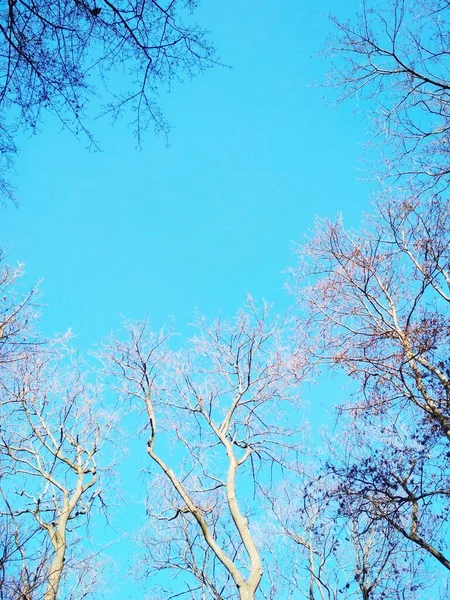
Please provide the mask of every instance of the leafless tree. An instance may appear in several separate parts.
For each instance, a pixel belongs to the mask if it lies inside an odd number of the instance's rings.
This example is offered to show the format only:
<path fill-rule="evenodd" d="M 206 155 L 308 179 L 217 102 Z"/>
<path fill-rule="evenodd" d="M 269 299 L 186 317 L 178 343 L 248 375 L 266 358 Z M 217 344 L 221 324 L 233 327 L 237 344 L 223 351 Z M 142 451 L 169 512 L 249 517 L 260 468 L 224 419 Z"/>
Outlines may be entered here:
<path fill-rule="evenodd" d="M 314 468 L 312 459 L 306 462 L 308 470 L 298 474 L 266 497 L 270 503 L 270 514 L 275 516 L 273 527 L 278 534 L 284 547 L 283 556 L 284 577 L 290 580 L 290 588 L 295 591 L 293 597 L 301 597 L 310 600 L 329 600 L 346 599 L 373 600 L 387 598 L 401 600 L 406 597 L 411 599 L 423 597 L 424 579 L 421 575 L 413 554 L 406 549 L 401 536 L 381 521 L 368 519 L 363 511 L 344 511 L 342 507 L 346 496 L 340 479 L 336 479 L 333 473 L 318 465 Z"/>
<path fill-rule="evenodd" d="M 344 494 L 359 501 L 351 505 L 374 521 L 381 519 L 415 546 L 448 568 L 448 552 L 444 543 L 450 487 L 448 483 L 449 407 L 450 390 L 448 356 L 449 341 L 448 312 L 449 299 L 450 205 L 445 201 L 417 199 L 378 205 L 376 214 L 366 220 L 364 229 L 357 234 L 346 230 L 342 222 L 320 222 L 316 236 L 300 252 L 301 265 L 296 273 L 299 283 L 299 299 L 307 322 L 302 324 L 299 345 L 310 360 L 332 368 L 341 368 L 354 380 L 354 398 L 344 408 L 351 416 L 354 427 L 350 453 L 336 473 L 341 477 Z"/>
<path fill-rule="evenodd" d="M 191 77 L 214 63 L 214 52 L 205 33 L 192 21 L 191 14 L 196 4 L 193 0 L 164 2 L 133 0 L 91 0 L 58 0 L 57 4 L 47 1 L 8 0 L 0 20 L 0 152 L 3 159 L 3 169 L 16 151 L 15 137 L 18 131 L 37 129 L 43 111 L 51 111 L 74 135 L 83 135 L 93 146 L 97 145 L 88 128 L 88 101 L 100 94 L 104 106 L 101 112 L 111 114 L 115 119 L 125 110 L 129 111 L 139 144 L 143 130 L 151 123 L 159 130 L 167 131 L 167 125 L 158 106 L 157 99 L 158 87 L 168 85 L 184 76 Z M 0 191 L 10 195 L 11 191 L 4 177 L 0 182 Z"/>
<path fill-rule="evenodd" d="M 450 331 L 448 327 L 450 243 L 450 203 L 433 199 L 429 201 L 401 201 L 378 205 L 374 217 L 366 219 L 365 227 L 358 234 L 346 230 L 341 219 L 335 222 L 320 221 L 314 238 L 299 250 L 300 266 L 295 270 L 300 304 L 308 312 L 308 321 L 301 331 L 300 345 L 312 360 L 343 368 L 358 384 L 359 397 L 354 405 L 355 411 L 367 411 L 379 415 L 390 409 L 401 411 L 404 406 L 413 406 L 417 411 L 417 418 L 429 432 L 450 439 L 448 351 Z"/>
<path fill-rule="evenodd" d="M 29 290 L 20 290 L 20 278 L 23 272 L 23 265 L 13 267 L 7 264 L 5 253 L 0 250 L 0 376 L 12 363 L 25 358 L 31 347 L 38 345 L 36 333 L 33 329 L 35 321 L 36 311 L 34 304 L 34 299 L 36 295 L 36 287 Z"/>
<path fill-rule="evenodd" d="M 1 512 L 5 520 L 14 526 L 16 532 L 15 551 L 20 557 L 22 565 L 18 580 L 23 591 L 24 581 L 28 587 L 27 599 L 41 598 L 54 600 L 70 588 L 70 581 L 63 587 L 63 579 L 73 576 L 69 567 L 75 528 L 83 527 L 102 491 L 98 481 L 103 465 L 97 465 L 97 456 L 106 442 L 114 421 L 99 403 L 99 391 L 89 383 L 74 359 L 64 354 L 59 341 L 30 352 L 24 360 L 15 361 L 0 382 L 0 406 Z M 84 585 L 79 587 L 75 597 L 80 598 L 87 594 Z"/>
<path fill-rule="evenodd" d="M 145 538 L 147 573 L 185 573 L 185 597 L 224 599 L 229 598 L 252 599 L 264 593 L 263 562 L 255 537 L 258 514 L 258 486 L 261 479 L 273 477 L 295 457 L 297 443 L 295 432 L 299 423 L 289 423 L 288 415 L 298 401 L 287 367 L 289 356 L 281 341 L 282 323 L 270 317 L 267 305 L 259 312 L 250 300 L 249 308 L 229 323 L 218 320 L 210 325 L 203 321 L 198 324 L 198 332 L 187 351 L 173 352 L 167 348 L 167 336 L 150 334 L 146 323 L 129 326 L 126 341 L 115 340 L 106 350 L 121 393 L 127 398 L 140 400 L 145 410 L 146 428 L 148 432 L 147 453 L 157 469 L 151 488 L 148 511 L 152 521 Z M 164 583 L 158 597 L 168 598 L 177 593 Z"/>
<path fill-rule="evenodd" d="M 48 547 L 43 544 L 39 548 L 39 552 L 35 552 L 34 556 L 26 551 L 28 546 L 37 532 L 37 528 L 24 530 L 18 520 L 11 515 L 6 516 L 2 515 L 0 522 L 2 527 L 0 542 L 1 555 L 0 562 L 0 600 L 30 600 L 35 597 L 34 592 L 40 587 L 45 576 L 45 565 L 48 558 Z"/>
<path fill-rule="evenodd" d="M 334 32 L 327 45 L 335 63 L 327 84 L 341 88 L 344 97 L 356 98 L 358 102 L 368 100 L 368 110 L 374 116 L 375 130 L 380 134 L 380 146 L 384 152 L 385 163 L 383 171 L 395 179 L 402 178 L 409 188 L 418 191 L 429 188 L 439 191 L 446 189 L 449 182 L 450 166 L 449 121 L 450 113 L 450 69 L 448 45 L 450 11 L 448 0 L 364 0 L 360 5 L 359 13 L 347 20 L 333 17 Z"/>
<path fill-rule="evenodd" d="M 449 552 L 447 541 L 449 525 L 449 455 L 447 443 L 442 439 L 431 439 L 422 428 L 406 423 L 404 416 L 397 415 L 390 422 L 386 417 L 381 427 L 378 423 L 370 424 L 369 418 L 352 424 L 345 456 L 333 463 L 331 468 L 339 480 L 339 493 L 342 510 L 348 514 L 362 514 L 372 523 L 383 522 L 391 531 L 399 533 L 406 541 L 406 548 L 420 557 L 427 553 L 447 569 L 450 569 Z"/>

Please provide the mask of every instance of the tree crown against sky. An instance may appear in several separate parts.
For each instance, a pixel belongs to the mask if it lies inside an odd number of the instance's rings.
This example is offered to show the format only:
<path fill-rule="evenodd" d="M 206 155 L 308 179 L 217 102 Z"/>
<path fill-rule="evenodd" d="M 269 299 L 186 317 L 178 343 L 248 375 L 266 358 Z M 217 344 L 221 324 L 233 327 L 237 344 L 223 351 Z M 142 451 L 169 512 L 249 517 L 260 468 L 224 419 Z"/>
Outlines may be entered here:
<path fill-rule="evenodd" d="M 346 441 L 337 446 L 330 445 L 331 453 L 327 468 L 337 481 L 340 510 L 351 518 L 364 514 L 373 525 L 381 523 L 390 530 L 401 534 L 407 545 L 416 545 L 418 557 L 426 553 L 448 570 L 450 565 L 446 540 L 448 534 L 449 450 L 448 406 L 450 391 L 448 375 L 448 295 L 450 234 L 448 201 L 433 196 L 427 199 L 379 202 L 375 215 L 368 217 L 360 233 L 345 229 L 342 219 L 319 222 L 315 237 L 300 251 L 299 284 L 299 302 L 308 317 L 300 327 L 299 345 L 303 359 L 345 371 L 355 384 L 353 398 L 341 407 L 340 434 Z"/>
<path fill-rule="evenodd" d="M 440 286 L 446 275 L 444 236 L 424 245 L 424 232 L 440 225 L 449 208 L 435 202 L 398 211 L 397 205 L 373 218 L 360 237 L 332 224 L 322 225 L 308 251 L 314 254 L 311 288 L 301 288 L 311 314 L 296 349 L 289 321 L 270 320 L 267 306 L 259 312 L 252 303 L 232 321 L 199 322 L 199 332 L 188 351 L 167 348 L 167 334 L 151 335 L 145 323 L 129 326 L 126 333 L 102 350 L 123 406 L 138 400 L 143 406 L 148 457 L 155 465 L 146 503 L 149 525 L 143 537 L 142 574 L 161 598 L 202 593 L 205 598 L 278 598 L 310 591 L 310 596 L 376 599 L 388 593 L 394 598 L 421 598 L 428 584 L 439 595 L 437 584 L 431 577 L 433 559 L 446 567 L 445 533 L 447 526 L 448 467 L 445 402 L 438 364 L 436 374 L 431 363 L 442 352 L 432 326 L 436 319 L 433 293 L 446 302 Z M 3 463 L 13 483 L 4 488 L 21 500 L 12 507 L 6 495 L 4 517 L 10 517 L 8 530 L 20 528 L 24 516 L 32 517 L 49 537 L 43 565 L 24 553 L 32 578 L 14 571 L 5 575 L 11 588 L 18 579 L 36 591 L 45 586 L 51 573 L 60 576 L 47 592 L 47 598 L 70 593 L 66 581 L 73 581 L 75 571 L 68 567 L 53 569 L 60 545 L 54 545 L 53 528 L 89 513 L 96 481 L 89 464 L 101 430 L 96 419 L 87 418 L 94 429 L 86 434 L 79 418 L 70 423 L 72 408 L 84 403 L 85 392 L 78 375 L 57 384 L 46 376 L 47 347 L 13 361 L 9 370 L 13 385 L 4 377 L 5 423 L 20 420 L 2 436 Z M 340 442 L 332 448 L 327 464 L 312 474 L 304 467 L 313 457 L 301 453 L 294 436 L 301 436 L 298 385 L 303 363 L 309 375 L 315 360 L 341 365 L 362 384 L 361 404 L 347 406 L 354 416 L 347 431 L 340 424 Z M 59 490 L 64 509 L 59 508 L 55 497 L 46 505 L 46 487 L 37 495 L 19 492 L 35 488 L 23 482 L 23 476 L 36 476 Z M 416 340 L 415 314 L 419 314 L 422 336 L 412 358 L 403 356 Z M 61 420 L 52 399 L 65 389 Z M 65 481 L 72 471 L 79 478 L 81 495 Z M 173 588 L 166 579 L 169 572 L 179 573 Z M 408 277 L 417 284 L 400 293 L 397 286 L 407 285 Z M 80 458 L 73 460 L 62 450 L 65 445 Z M 399 233 L 400 249 L 388 234 Z M 139 425 L 134 424 L 129 436 L 137 435 Z M 386 335 L 388 321 L 396 335 Z M 18 425 L 24 413 L 26 430 Z M 62 463 L 64 482 L 57 476 Z M 43 466 L 49 453 L 50 467 Z M 289 470 L 288 482 L 281 481 Z"/>
<path fill-rule="evenodd" d="M 297 339 L 292 333 L 290 318 L 272 321 L 266 307 L 260 312 L 248 305 L 234 321 L 201 319 L 196 338 L 186 346 L 149 332 L 146 322 L 130 326 L 111 343 L 107 352 L 114 377 L 94 386 L 76 361 L 67 369 L 58 343 L 33 337 L 36 312 L 25 294 L 13 290 L 18 273 L 4 269 L 5 304 L 1 312 L 2 407 L 7 428 L 1 439 L 4 536 L 1 541 L 0 575 L 12 596 L 77 598 L 77 594 L 98 597 L 102 592 L 91 586 L 89 557 L 84 556 L 74 534 L 78 532 L 85 543 L 104 497 L 99 481 L 102 439 L 111 438 L 105 413 L 96 409 L 106 389 L 113 406 L 129 413 L 121 429 L 133 456 L 129 477 L 136 480 L 125 493 L 127 534 L 134 528 L 134 511 L 147 523 L 141 536 L 140 575 L 158 598 L 184 597 L 193 599 L 258 598 L 360 599 L 446 597 L 448 476 L 447 285 L 449 207 L 443 196 L 419 197 L 415 186 L 399 200 L 378 204 L 359 231 L 344 227 L 342 220 L 320 222 L 315 239 L 302 250 L 299 323 Z M 318 416 L 313 417 L 311 438 L 301 426 L 304 414 L 298 387 L 304 376 L 331 364 L 348 373 L 358 392 L 345 406 L 325 449 L 317 443 Z M 249 268 L 242 235 L 233 276 Z M 142 211 L 147 242 L 158 222 Z M 133 294 L 153 263 L 148 261 L 132 282 Z M 126 239 L 139 263 L 139 248 L 134 230 Z M 127 476 L 119 466 L 116 479 L 104 486 L 117 493 L 117 481 Z M 143 296 L 147 304 L 160 292 L 157 286 Z M 137 479 L 149 481 L 147 494 L 138 491 Z M 296 442 L 300 436 L 312 447 L 299 451 Z M 321 394 L 338 395 L 334 381 Z M 92 302 L 90 325 L 101 314 Z M 125 569 L 123 555 L 117 562 L 122 580 Z M 125 284 L 127 264 L 118 277 L 122 288 Z M 89 12 L 93 19 L 104 13 L 94 6 Z M 129 595 L 143 595 L 133 582 Z M 186 248 L 176 239 L 177 252 L 182 255 Z M 202 257 L 210 250 L 202 237 Z M 133 552 L 131 569 L 136 573 L 137 560 Z"/>
<path fill-rule="evenodd" d="M 1 560 L 1 598 L 17 598 L 55 600 L 63 587 L 66 598 L 79 598 L 96 590 L 95 552 L 90 556 L 85 544 L 78 543 L 88 535 L 89 520 L 97 505 L 103 506 L 102 493 L 111 459 L 105 457 L 105 446 L 118 418 L 118 412 L 107 409 L 102 404 L 100 387 L 94 384 L 76 352 L 70 350 L 68 337 L 36 341 L 36 315 L 27 296 L 20 295 L 11 285 L 18 274 L 3 266 L 3 280 L 9 283 L 2 300 L 7 308 L 2 315 L 3 336 L 1 341 L 0 378 L 0 514 L 4 527 L 1 539 L 3 552 Z"/>
<path fill-rule="evenodd" d="M 367 226 L 360 232 L 347 231 L 342 220 L 319 222 L 316 236 L 299 251 L 301 262 L 296 274 L 299 282 L 299 301 L 307 305 L 309 316 L 306 331 L 311 341 L 305 345 L 310 356 L 343 367 L 360 383 L 360 406 L 381 413 L 390 402 L 396 403 L 399 397 L 411 402 L 441 429 L 441 434 L 449 437 L 447 397 L 449 393 L 448 364 L 449 331 L 447 326 L 450 276 L 449 269 L 449 202 L 433 197 L 423 201 L 395 200 L 379 204 L 375 216 L 367 220 Z"/>
<path fill-rule="evenodd" d="M 147 511 L 152 521 L 144 541 L 147 574 L 188 572 L 193 580 L 191 591 L 213 598 L 254 598 L 258 589 L 267 585 L 261 583 L 263 567 L 249 510 L 257 517 L 261 482 L 280 477 L 280 469 L 289 468 L 300 448 L 297 429 L 289 426 L 290 414 L 299 402 L 295 379 L 289 369 L 290 357 L 283 340 L 284 323 L 272 315 L 267 304 L 259 310 L 250 297 L 247 307 L 232 321 L 217 320 L 210 325 L 202 320 L 197 327 L 198 332 L 187 350 L 175 353 L 167 347 L 168 335 L 150 333 L 146 322 L 129 326 L 126 341 L 114 340 L 105 350 L 105 358 L 117 382 L 119 392 L 125 399 L 138 400 L 144 405 L 148 431 L 147 452 L 157 470 L 152 469 L 158 490 L 149 497 Z M 161 584 L 161 593 L 169 594 L 169 582 Z M 171 465 L 176 455 L 176 466 Z"/>
<path fill-rule="evenodd" d="M 401 183 L 418 192 L 425 189 L 446 190 L 450 170 L 449 149 L 449 116 L 450 66 L 447 48 L 449 21 L 447 0 L 422 1 L 390 0 L 386 2 L 368 0 L 361 3 L 356 17 L 346 19 L 332 18 L 336 28 L 329 40 L 329 53 L 337 60 L 327 83 L 341 90 L 343 98 L 354 98 L 369 110 L 383 155 L 379 170 L 380 175 L 389 177 L 392 183 Z"/>
<path fill-rule="evenodd" d="M 96 112 L 110 115 L 113 120 L 125 113 L 132 123 L 139 146 L 144 132 L 151 123 L 157 131 L 168 131 L 168 125 L 158 105 L 158 88 L 170 86 L 175 80 L 196 75 L 214 63 L 214 51 L 206 34 L 191 18 L 196 3 L 173 1 L 166 3 L 133 1 L 115 2 L 104 0 L 99 3 L 74 0 L 28 2 L 20 0 L 10 0 L 4 8 L 0 24 L 0 150 L 3 162 L 0 184 L 0 192 L 11 194 L 4 173 L 17 151 L 16 136 L 23 131 L 33 132 L 39 130 L 42 112 L 52 112 L 63 125 L 94 148 L 99 146 L 91 132 L 92 104 L 97 104 Z"/>

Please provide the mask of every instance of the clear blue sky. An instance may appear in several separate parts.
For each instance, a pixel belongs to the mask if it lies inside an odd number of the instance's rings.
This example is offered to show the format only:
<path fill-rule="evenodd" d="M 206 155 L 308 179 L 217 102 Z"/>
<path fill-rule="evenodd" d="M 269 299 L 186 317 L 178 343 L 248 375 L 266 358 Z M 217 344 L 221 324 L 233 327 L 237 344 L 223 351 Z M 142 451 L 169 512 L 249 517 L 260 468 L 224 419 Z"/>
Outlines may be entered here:
<path fill-rule="evenodd" d="M 204 2 L 197 14 L 198 21 L 209 29 L 223 61 L 233 68 L 217 68 L 192 81 L 177 85 L 170 94 L 161 94 L 161 105 L 173 129 L 168 142 L 148 132 L 142 152 L 136 151 L 132 131 L 124 121 L 114 127 L 107 121 L 97 121 L 93 126 L 104 151 L 94 154 L 49 119 L 43 121 L 39 135 L 21 140 L 22 151 L 17 162 L 19 210 L 1 211 L 0 238 L 8 247 L 10 260 L 26 263 L 27 283 L 42 280 L 43 326 L 47 334 L 72 328 L 83 347 L 92 344 L 120 324 L 120 314 L 133 319 L 147 315 L 157 327 L 174 315 L 180 328 L 191 319 L 195 311 L 209 315 L 233 313 L 243 302 L 247 292 L 282 304 L 285 300 L 283 270 L 294 261 L 291 248 L 313 224 L 315 214 L 332 215 L 341 210 L 352 220 L 368 205 L 368 185 L 359 180 L 358 161 L 363 148 L 365 124 L 350 114 L 351 104 L 336 111 L 325 104 L 326 89 L 311 87 L 328 66 L 316 56 L 330 27 L 323 12 L 339 8 L 335 2 L 296 1 L 243 3 L 232 0 L 225 3 Z"/>
<path fill-rule="evenodd" d="M 200 24 L 209 29 L 222 59 L 233 68 L 216 68 L 161 95 L 160 103 L 172 129 L 167 148 L 164 139 L 149 132 L 139 153 L 127 121 L 112 126 L 108 121 L 97 121 L 93 127 L 104 151 L 93 154 L 50 119 L 43 120 L 40 135 L 20 140 L 22 150 L 16 164 L 19 210 L 10 207 L 0 213 L 0 238 L 9 250 L 9 260 L 25 262 L 27 285 L 42 280 L 43 330 L 48 335 L 72 328 L 82 349 L 87 349 L 120 325 L 121 315 L 131 319 L 148 316 L 155 329 L 175 316 L 177 330 L 183 330 L 196 313 L 232 315 L 243 303 L 248 292 L 272 302 L 281 310 L 290 302 L 282 288 L 287 276 L 283 272 L 294 260 L 291 246 L 313 227 L 315 215 L 330 215 L 343 210 L 347 223 L 358 223 L 360 212 L 368 208 L 370 186 L 360 180 L 359 160 L 365 138 L 365 122 L 351 114 L 351 104 L 334 111 L 323 101 L 328 91 L 314 86 L 329 66 L 316 56 L 330 28 L 324 12 L 343 9 L 337 2 L 304 0 L 204 2 L 196 14 Z M 116 599 L 128 597 L 123 590 Z M 352 2 L 345 9 L 356 10 Z"/>

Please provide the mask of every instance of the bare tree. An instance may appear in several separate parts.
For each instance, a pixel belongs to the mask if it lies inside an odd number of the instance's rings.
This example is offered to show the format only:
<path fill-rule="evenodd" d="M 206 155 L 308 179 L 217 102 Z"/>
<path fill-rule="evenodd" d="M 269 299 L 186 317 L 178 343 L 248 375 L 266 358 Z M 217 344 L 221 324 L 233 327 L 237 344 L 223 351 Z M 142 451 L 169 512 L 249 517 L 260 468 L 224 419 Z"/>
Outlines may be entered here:
<path fill-rule="evenodd" d="M 406 542 L 405 549 L 423 559 L 426 553 L 446 568 L 450 569 L 448 538 L 450 520 L 448 515 L 450 494 L 449 479 L 449 455 L 447 442 L 441 438 L 432 440 L 420 426 L 408 425 L 403 416 L 396 415 L 390 419 L 385 417 L 381 426 L 377 423 L 371 424 L 369 419 L 360 419 L 353 424 L 348 435 L 348 446 L 345 456 L 331 463 L 330 468 L 337 477 L 341 508 L 344 513 L 363 515 L 372 523 L 382 523 L 392 531 L 401 535 Z"/>
<path fill-rule="evenodd" d="M 0 455 L 2 468 L 0 509 L 5 519 L 14 524 L 16 532 L 16 551 L 20 556 L 22 564 L 20 579 L 23 588 L 24 574 L 29 589 L 25 597 L 53 600 L 62 596 L 64 575 L 70 577 L 69 560 L 74 529 L 84 525 L 101 493 L 99 474 L 104 469 L 97 465 L 97 456 L 106 442 L 114 421 L 99 403 L 99 391 L 87 381 L 76 362 L 65 358 L 59 342 L 29 353 L 25 360 L 15 362 L 6 377 L 1 379 L 0 398 L 1 423 L 0 434 Z M 76 597 L 84 597 L 88 593 L 79 586 Z"/>
<path fill-rule="evenodd" d="M 157 469 L 147 510 L 153 521 L 145 538 L 147 550 L 146 573 L 168 572 L 185 573 L 186 586 L 183 592 L 187 597 L 223 599 L 238 597 L 243 600 L 254 599 L 264 589 L 262 556 L 256 542 L 252 519 L 257 520 L 259 480 L 274 477 L 282 466 L 288 464 L 296 451 L 295 425 L 290 427 L 287 415 L 296 399 L 286 364 L 288 358 L 280 337 L 283 324 L 269 317 L 267 305 L 259 312 L 251 301 L 248 310 L 240 313 L 234 322 L 228 323 L 218 320 L 209 326 L 202 320 L 198 325 L 198 334 L 187 351 L 172 352 L 166 347 L 167 336 L 150 334 L 145 323 L 129 326 L 126 341 L 114 341 L 106 351 L 121 392 L 127 398 L 141 400 L 148 429 L 147 453 Z M 164 585 L 159 597 L 169 598 L 180 592 Z"/>
<path fill-rule="evenodd" d="M 74 135 L 83 135 L 93 146 L 97 145 L 88 128 L 88 101 L 100 94 L 103 101 L 103 113 L 109 113 L 116 119 L 125 109 L 130 114 L 139 145 L 143 131 L 151 123 L 159 130 L 167 131 L 167 125 L 158 106 L 157 99 L 158 87 L 168 85 L 184 76 L 191 77 L 214 63 L 214 52 L 204 32 L 193 22 L 189 13 L 193 11 L 196 3 L 192 0 L 160 3 L 156 1 L 126 0 L 113 1 L 58 0 L 57 4 L 44 0 L 29 2 L 25 0 L 9 0 L 0 20 L 0 152 L 5 166 L 17 150 L 15 142 L 16 133 L 23 130 L 36 131 L 43 111 L 51 111 Z M 4 177 L 0 182 L 0 191 L 10 196 L 11 192 Z"/>
<path fill-rule="evenodd" d="M 344 370 L 354 381 L 354 400 L 343 407 L 351 413 L 355 431 L 350 443 L 353 454 L 344 460 L 346 467 L 335 469 L 342 479 L 344 494 L 359 499 L 358 510 L 375 521 L 381 518 L 406 539 L 448 568 L 448 559 L 439 532 L 446 529 L 449 491 L 448 448 L 450 436 L 448 348 L 449 344 L 448 310 L 449 300 L 450 204 L 432 199 L 379 204 L 375 216 L 367 219 L 362 233 L 353 233 L 346 230 L 341 222 L 320 222 L 316 236 L 301 251 L 301 265 L 296 273 L 299 283 L 299 300 L 307 314 L 299 343 L 311 361 Z"/>
<path fill-rule="evenodd" d="M 450 169 L 449 119 L 450 115 L 450 67 L 448 50 L 449 20 L 449 5 L 447 0 L 390 0 L 386 2 L 364 0 L 357 15 L 347 20 L 332 17 L 335 29 L 327 47 L 335 62 L 327 84 L 343 89 L 343 96 L 368 101 L 369 112 L 374 116 L 375 129 L 380 135 L 380 143 L 385 159 L 383 173 L 395 178 L 406 179 L 407 185 L 419 191 L 431 187 L 438 191 L 448 188 Z"/>
<path fill-rule="evenodd" d="M 401 201 L 378 205 L 374 218 L 368 218 L 360 234 L 347 231 L 340 218 L 337 222 L 320 221 L 314 238 L 299 250 L 300 265 L 294 272 L 299 286 L 297 290 L 300 303 L 308 312 L 308 321 L 301 331 L 300 345 L 312 360 L 343 368 L 359 385 L 355 411 L 370 411 L 378 416 L 391 408 L 400 412 L 404 406 L 413 406 L 417 411 L 417 418 L 428 432 L 450 439 L 448 351 L 449 338 L 448 317 L 450 275 L 448 268 L 450 257 L 450 203 L 433 199 L 429 201 Z"/>
<path fill-rule="evenodd" d="M 424 582 L 412 553 L 407 550 L 400 535 L 380 520 L 368 519 L 363 511 L 344 511 L 345 489 L 332 472 L 327 472 L 322 465 L 313 465 L 313 459 L 306 461 L 308 470 L 298 474 L 266 497 L 270 503 L 270 513 L 275 516 L 273 528 L 277 531 L 284 549 L 282 558 L 284 577 L 290 580 L 290 585 L 295 597 L 317 600 L 358 599 L 363 600 L 417 598 L 423 597 Z"/>
<path fill-rule="evenodd" d="M 36 287 L 26 291 L 21 290 L 19 281 L 23 273 L 23 266 L 19 264 L 15 268 L 7 264 L 5 253 L 0 250 L 0 378 L 4 370 L 8 369 L 11 364 L 19 360 L 23 360 L 32 347 L 36 347 L 38 343 L 36 333 L 33 329 L 35 321 L 36 311 L 34 304 L 34 298 L 36 294 Z"/>
<path fill-rule="evenodd" d="M 28 546 L 37 532 L 37 528 L 31 529 L 23 528 L 17 519 L 11 515 L 2 515 L 0 521 L 2 528 L 0 543 L 0 596 L 1 600 L 33 600 L 35 590 L 39 589 L 46 575 L 46 562 L 48 558 L 48 547 L 44 544 L 40 545 L 39 552 L 32 555 L 27 553 Z"/>

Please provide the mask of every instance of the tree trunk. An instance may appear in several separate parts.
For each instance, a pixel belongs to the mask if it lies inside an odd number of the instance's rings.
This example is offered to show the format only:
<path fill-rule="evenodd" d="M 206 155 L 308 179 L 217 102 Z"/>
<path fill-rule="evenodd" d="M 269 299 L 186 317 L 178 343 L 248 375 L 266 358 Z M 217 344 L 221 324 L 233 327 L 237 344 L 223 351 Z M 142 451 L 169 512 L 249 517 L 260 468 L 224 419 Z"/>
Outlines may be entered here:
<path fill-rule="evenodd" d="M 239 589 L 239 600 L 254 600 L 255 596 L 254 597 L 254 592 L 252 591 L 247 587 L 242 587 L 240 588 Z"/>
<path fill-rule="evenodd" d="M 65 524 L 62 532 L 57 529 L 52 536 L 52 542 L 55 549 L 55 554 L 51 566 L 49 574 L 47 588 L 45 593 L 44 600 L 56 600 L 59 587 L 62 575 L 64 564 L 66 548 L 66 539 Z"/>

